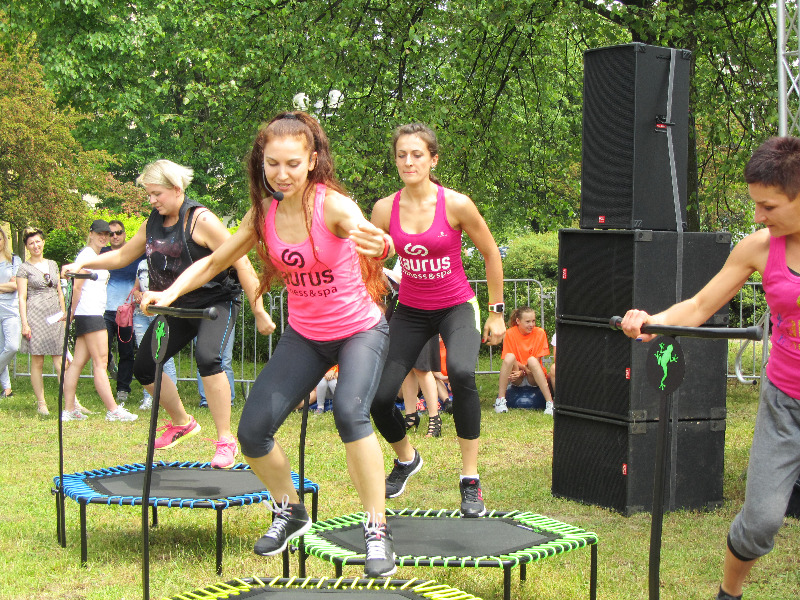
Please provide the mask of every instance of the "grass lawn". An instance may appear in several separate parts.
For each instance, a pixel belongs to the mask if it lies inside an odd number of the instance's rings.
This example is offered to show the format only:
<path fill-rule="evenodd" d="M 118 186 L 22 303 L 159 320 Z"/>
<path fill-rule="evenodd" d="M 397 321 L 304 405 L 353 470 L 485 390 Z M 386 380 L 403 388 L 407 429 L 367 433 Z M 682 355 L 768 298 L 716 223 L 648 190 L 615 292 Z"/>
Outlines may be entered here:
<path fill-rule="evenodd" d="M 6 457 L 0 476 L 0 564 L 0 597 L 6 599 L 38 598 L 80 600 L 141 599 L 141 508 L 95 505 L 88 506 L 88 566 L 80 567 L 78 504 L 66 499 L 66 549 L 56 543 L 52 477 L 58 473 L 57 420 L 37 416 L 29 382 L 20 377 L 14 383 L 14 397 L 0 402 L 0 437 Z M 599 598 L 610 600 L 647 599 L 650 514 L 639 514 L 627 518 L 608 510 L 553 497 L 550 492 L 553 420 L 539 412 L 515 411 L 499 416 L 492 409 L 497 376 L 479 376 L 483 416 L 480 470 L 487 507 L 502 510 L 530 510 L 599 534 Z M 743 502 L 746 466 L 757 401 L 757 386 L 729 384 L 723 507 L 710 513 L 678 512 L 665 514 L 661 566 L 661 599 L 712 599 L 718 586 L 727 527 Z M 253 541 L 266 530 L 270 518 L 262 505 L 223 511 L 225 539 L 223 576 L 214 574 L 215 519 L 213 510 L 159 509 L 159 526 L 151 530 L 150 588 L 153 599 L 169 597 L 218 581 L 250 576 L 279 576 L 282 572 L 280 557 L 267 559 L 252 554 Z M 98 412 L 85 421 L 64 423 L 65 473 L 145 461 L 148 414 L 133 423 L 107 423 L 89 379 L 80 382 L 79 397 L 84 405 Z M 426 461 L 422 472 L 411 480 L 404 495 L 387 503 L 392 508 L 457 508 L 459 462 L 452 418 L 445 414 L 442 439 L 424 439 L 425 418 L 412 438 Z M 346 470 L 343 447 L 336 434 L 331 413 L 310 417 L 305 475 L 320 485 L 320 517 L 324 518 L 356 512 L 361 509 Z M 520 583 L 516 568 L 512 573 L 512 599 L 564 600 L 588 597 L 589 550 L 577 550 L 529 565 L 527 582 Z M 746 600 L 784 600 L 800 598 L 800 524 L 789 518 L 779 534 L 775 550 L 757 564 L 745 588 Z M 395 577 L 435 579 L 485 599 L 502 598 L 502 572 L 498 569 L 401 568 Z M 202 438 L 213 436 L 213 424 L 207 409 L 191 408 L 205 431 L 176 448 L 158 453 L 156 459 L 209 461 L 214 447 Z M 292 414 L 278 436 L 296 471 L 300 415 Z M 307 566 L 309 576 L 334 577 L 334 567 L 310 556 Z M 188 407 L 196 407 L 197 391 L 189 382 L 180 384 Z M 47 395 L 53 415 L 57 394 L 56 380 L 46 380 Z M 128 409 L 138 406 L 141 388 L 135 383 Z M 344 567 L 345 577 L 359 576 L 359 567 Z M 234 425 L 241 414 L 241 397 L 232 414 Z M 388 446 L 384 444 L 385 460 L 389 464 Z"/>

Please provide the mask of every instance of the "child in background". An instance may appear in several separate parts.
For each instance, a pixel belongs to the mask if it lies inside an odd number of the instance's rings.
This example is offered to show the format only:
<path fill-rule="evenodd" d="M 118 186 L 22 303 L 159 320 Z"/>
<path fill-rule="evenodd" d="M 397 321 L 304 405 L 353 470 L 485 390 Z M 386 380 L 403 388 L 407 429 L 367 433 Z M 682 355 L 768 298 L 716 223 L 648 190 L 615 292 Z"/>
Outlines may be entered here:
<path fill-rule="evenodd" d="M 546 334 L 543 329 L 535 326 L 536 320 L 535 311 L 529 307 L 525 306 L 514 309 L 509 317 L 508 328 L 503 342 L 502 361 L 499 377 L 499 391 L 494 407 L 497 413 L 508 412 L 505 394 L 510 381 L 511 385 L 520 386 L 526 383 L 538 387 L 545 399 L 545 414 L 552 414 L 553 404 L 547 380 L 547 373 L 541 358 L 550 354 Z"/>

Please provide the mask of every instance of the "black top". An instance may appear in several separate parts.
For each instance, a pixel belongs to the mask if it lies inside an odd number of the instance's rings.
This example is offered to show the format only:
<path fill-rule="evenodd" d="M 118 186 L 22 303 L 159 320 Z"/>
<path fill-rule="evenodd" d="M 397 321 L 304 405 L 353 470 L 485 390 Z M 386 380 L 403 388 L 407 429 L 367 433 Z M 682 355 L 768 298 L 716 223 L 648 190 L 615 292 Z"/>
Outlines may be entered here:
<path fill-rule="evenodd" d="M 192 217 L 196 209 L 205 209 L 204 206 L 186 197 L 180 208 L 179 217 L 174 225 L 167 227 L 163 226 L 164 218 L 156 210 L 152 211 L 146 223 L 146 254 L 148 265 L 151 291 L 164 291 L 194 262 L 212 254 L 211 250 L 200 245 L 193 241 L 191 227 Z M 174 306 L 184 308 L 205 308 L 222 301 L 239 299 L 242 289 L 239 283 L 236 271 L 231 267 L 218 274 L 210 281 L 201 287 L 185 294 L 175 301 Z"/>

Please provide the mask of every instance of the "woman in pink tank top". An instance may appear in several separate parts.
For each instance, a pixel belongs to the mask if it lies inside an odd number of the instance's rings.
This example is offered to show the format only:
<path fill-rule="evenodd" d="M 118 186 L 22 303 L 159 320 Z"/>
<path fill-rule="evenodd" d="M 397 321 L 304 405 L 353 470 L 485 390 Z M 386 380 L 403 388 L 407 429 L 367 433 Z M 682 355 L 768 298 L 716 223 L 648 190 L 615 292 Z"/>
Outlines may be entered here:
<path fill-rule="evenodd" d="M 364 528 L 366 551 L 365 576 L 384 577 L 396 571 L 391 533 L 385 521 L 384 472 L 382 451 L 372 428 L 369 411 L 388 348 L 388 326 L 376 302 L 384 292 L 381 260 L 394 251 L 389 236 L 366 220 L 355 202 L 344 195 L 343 187 L 337 182 L 326 134 L 314 118 L 303 112 L 281 113 L 258 131 L 248 160 L 251 206 L 236 233 L 212 254 L 186 270 L 172 286 L 158 297 L 158 304 L 166 305 L 203 283 L 255 247 L 262 261 L 260 293 L 281 282 L 288 289 L 289 323 L 271 357 L 258 376 L 247 399 L 237 433 L 246 460 L 274 498 L 272 524 L 255 545 L 256 554 L 267 556 L 281 553 L 290 540 L 310 530 L 311 521 L 295 490 L 287 457 L 274 438 L 279 426 L 333 365 L 339 364 L 339 377 L 333 401 L 333 417 L 346 451 L 348 469 L 367 516 Z"/>
<path fill-rule="evenodd" d="M 744 505 L 730 526 L 723 566 L 723 576 L 717 598 L 721 600 L 741 599 L 744 580 L 757 559 L 771 551 L 775 536 L 782 526 L 788 502 L 800 472 L 800 138 L 776 137 L 766 141 L 754 152 L 744 172 L 750 195 L 755 204 L 754 222 L 765 227 L 741 240 L 734 248 L 724 266 L 710 282 L 692 298 L 653 316 L 641 310 L 628 311 L 621 324 L 628 336 L 647 342 L 655 336 L 641 334 L 641 326 L 651 323 L 669 325 L 699 326 L 734 296 L 754 272 L 760 272 L 772 322 L 771 348 L 750 451 Z"/>
<path fill-rule="evenodd" d="M 393 143 L 395 160 L 399 175 L 405 186 L 402 190 L 377 202 L 372 213 L 372 224 L 390 232 L 402 266 L 398 305 L 391 316 L 389 352 L 373 405 L 372 415 L 377 429 L 391 445 L 397 456 L 386 482 L 386 497 L 398 497 L 404 490 L 408 478 L 420 470 L 423 460 L 407 436 L 404 418 L 393 402 L 397 391 L 425 345 L 434 335 L 441 334 L 447 353 L 447 369 L 453 395 L 453 416 L 462 462 L 459 484 L 462 514 L 467 517 L 480 516 L 486 512 L 478 470 L 480 423 L 480 401 L 475 380 L 475 367 L 481 340 L 493 345 L 501 343 L 505 332 L 503 313 L 503 277 L 501 257 L 491 233 L 475 205 L 469 197 L 441 186 L 431 172 L 439 160 L 436 135 L 428 126 L 416 123 L 397 128 Z M 484 258 L 489 295 L 488 318 L 481 329 L 479 308 L 461 262 L 462 233 L 466 233 Z"/>

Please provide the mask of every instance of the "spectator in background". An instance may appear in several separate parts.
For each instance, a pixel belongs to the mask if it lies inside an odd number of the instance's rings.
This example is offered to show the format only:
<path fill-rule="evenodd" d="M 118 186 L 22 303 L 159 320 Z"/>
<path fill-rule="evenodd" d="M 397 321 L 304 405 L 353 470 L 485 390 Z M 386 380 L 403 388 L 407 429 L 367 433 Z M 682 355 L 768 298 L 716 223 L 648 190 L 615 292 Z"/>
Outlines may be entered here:
<path fill-rule="evenodd" d="M 107 288 L 107 297 L 105 311 L 103 315 L 108 335 L 108 369 L 110 376 L 116 375 L 116 396 L 117 402 L 125 403 L 131 390 L 136 347 L 133 327 L 119 327 L 116 322 L 117 307 L 125 303 L 136 282 L 138 260 L 122 268 L 110 270 Z M 126 244 L 126 234 L 124 224 L 118 220 L 111 220 L 109 224 L 109 238 L 110 246 L 105 247 L 99 252 L 102 254 L 109 251 L 121 249 Z M 115 345 L 118 353 L 118 364 L 115 369 L 114 360 L 114 349 Z"/>
<path fill-rule="evenodd" d="M 414 366 L 404 381 L 401 387 L 405 408 L 405 425 L 407 431 L 413 427 L 415 432 L 421 419 L 417 411 L 428 410 L 428 429 L 426 437 L 440 437 L 442 421 L 439 412 L 439 396 L 434 371 L 440 371 L 439 335 L 431 338 L 420 353 Z M 418 391 L 422 392 L 424 408 L 418 402 Z"/>
<path fill-rule="evenodd" d="M 21 263 L 20 258 L 12 254 L 10 245 L 4 230 L 0 228 L 0 384 L 3 389 L 0 398 L 7 398 L 13 395 L 8 366 L 14 359 L 20 346 L 21 325 L 17 287 L 16 274 Z"/>
<path fill-rule="evenodd" d="M 313 391 L 316 401 L 316 405 L 315 414 L 322 414 L 326 409 L 326 401 L 329 397 L 332 400 L 334 396 L 338 380 L 339 366 L 334 364 L 326 373 L 317 385 L 316 389 Z"/>
<path fill-rule="evenodd" d="M 23 342 L 20 350 L 31 354 L 31 383 L 37 402 L 37 411 L 46 417 L 49 413 L 44 395 L 43 374 L 44 356 L 50 356 L 57 374 L 60 378 L 65 328 L 64 318 L 65 306 L 63 292 L 59 283 L 59 274 L 58 265 L 53 261 L 42 257 L 45 244 L 43 231 L 31 228 L 24 231 L 23 240 L 30 257 L 18 269 L 16 275 Z"/>
<path fill-rule="evenodd" d="M 556 383 L 556 334 L 554 333 L 551 340 L 551 362 L 548 375 L 548 380 L 551 390 L 551 395 L 554 399 L 555 395 Z M 552 413 L 552 407 L 550 407 L 550 414 Z"/>
<path fill-rule="evenodd" d="M 500 369 L 498 395 L 494 407 L 497 413 L 507 412 L 506 394 L 509 384 L 516 386 L 528 384 L 538 387 L 545 399 L 545 412 L 552 415 L 552 399 L 547 380 L 547 372 L 541 359 L 550 354 L 547 342 L 546 334 L 542 328 L 536 327 L 536 313 L 531 307 L 517 307 L 509 316 L 508 327 L 503 343 L 502 356 L 503 361 Z"/>

